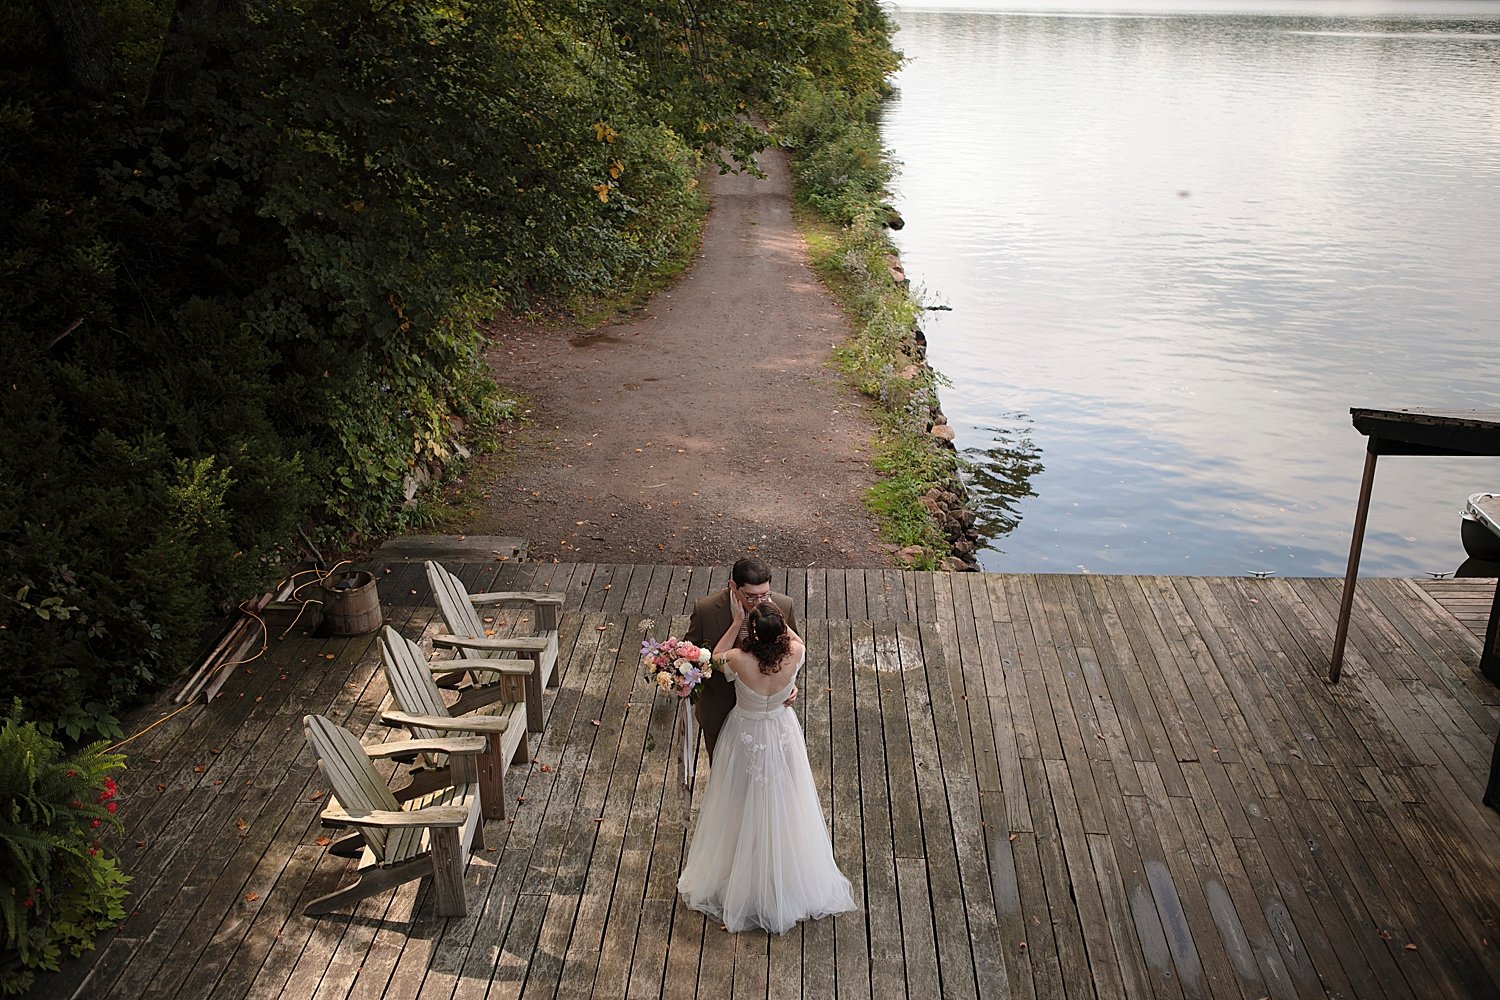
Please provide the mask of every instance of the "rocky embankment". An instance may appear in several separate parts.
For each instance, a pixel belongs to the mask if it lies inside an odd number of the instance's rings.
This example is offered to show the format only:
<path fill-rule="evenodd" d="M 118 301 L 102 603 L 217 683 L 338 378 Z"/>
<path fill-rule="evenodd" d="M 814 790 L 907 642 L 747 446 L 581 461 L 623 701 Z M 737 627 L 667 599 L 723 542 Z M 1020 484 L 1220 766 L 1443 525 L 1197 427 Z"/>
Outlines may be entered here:
<path fill-rule="evenodd" d="M 912 429 L 923 435 L 931 447 L 944 453 L 944 473 L 919 501 L 930 514 L 946 538 L 950 551 L 939 558 L 939 568 L 952 571 L 979 571 L 976 552 L 980 541 L 968 491 L 959 474 L 960 459 L 955 448 L 955 433 L 941 407 L 934 377 L 921 378 L 921 382 L 934 387 L 916 397 L 906 416 L 916 424 Z M 927 337 L 919 322 L 913 326 L 904 349 L 913 364 L 900 375 L 915 382 L 922 373 L 937 374 L 927 359 Z M 910 285 L 898 256 L 887 259 L 892 281 L 904 290 Z M 898 230 L 905 224 L 893 211 L 886 225 Z M 909 560 L 921 552 L 902 549 L 898 555 Z"/>

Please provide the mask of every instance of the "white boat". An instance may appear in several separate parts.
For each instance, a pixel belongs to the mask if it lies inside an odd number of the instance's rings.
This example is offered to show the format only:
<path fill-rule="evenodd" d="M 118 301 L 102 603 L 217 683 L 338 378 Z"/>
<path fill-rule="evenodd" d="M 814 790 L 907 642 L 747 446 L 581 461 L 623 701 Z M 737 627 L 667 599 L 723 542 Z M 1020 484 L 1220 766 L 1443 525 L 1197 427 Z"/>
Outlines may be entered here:
<path fill-rule="evenodd" d="M 1471 558 L 1489 561 L 1500 561 L 1500 493 L 1477 493 L 1470 496 L 1462 514 L 1461 537 L 1466 552 Z"/>

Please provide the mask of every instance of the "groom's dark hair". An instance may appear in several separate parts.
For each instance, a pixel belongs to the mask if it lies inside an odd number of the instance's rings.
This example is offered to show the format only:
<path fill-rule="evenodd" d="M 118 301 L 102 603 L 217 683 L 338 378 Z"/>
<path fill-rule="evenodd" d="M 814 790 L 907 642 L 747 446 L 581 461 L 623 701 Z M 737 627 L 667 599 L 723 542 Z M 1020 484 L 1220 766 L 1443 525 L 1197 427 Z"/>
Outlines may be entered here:
<path fill-rule="evenodd" d="M 756 557 L 750 556 L 742 558 L 735 562 L 732 568 L 731 577 L 736 586 L 756 585 L 769 582 L 771 575 L 770 569 L 763 561 Z"/>

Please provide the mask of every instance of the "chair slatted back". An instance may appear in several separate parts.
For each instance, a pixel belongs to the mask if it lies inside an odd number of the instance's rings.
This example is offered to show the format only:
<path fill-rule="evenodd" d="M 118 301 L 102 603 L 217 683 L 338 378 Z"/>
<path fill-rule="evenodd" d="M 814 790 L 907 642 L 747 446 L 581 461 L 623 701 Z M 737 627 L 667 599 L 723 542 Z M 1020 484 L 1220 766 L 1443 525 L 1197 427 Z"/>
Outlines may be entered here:
<path fill-rule="evenodd" d="M 322 716 L 310 715 L 303 718 L 306 737 L 321 770 L 331 786 L 334 796 L 345 809 L 352 812 L 387 811 L 399 812 L 402 808 L 376 769 L 356 736 Z M 425 830 L 419 829 L 385 829 L 361 826 L 360 831 L 377 860 L 383 864 L 394 863 L 419 853 L 424 847 Z"/>
<path fill-rule="evenodd" d="M 444 621 L 453 634 L 473 638 L 483 638 L 485 634 L 483 625 L 463 583 L 438 562 L 428 560 L 425 564 L 427 576 L 437 604 Z"/>
<path fill-rule="evenodd" d="M 382 657 L 384 671 L 393 700 L 403 712 L 415 715 L 446 717 L 451 714 L 429 669 L 421 647 L 389 626 L 385 626 L 382 637 Z M 413 739 L 441 738 L 462 734 L 413 726 Z"/>

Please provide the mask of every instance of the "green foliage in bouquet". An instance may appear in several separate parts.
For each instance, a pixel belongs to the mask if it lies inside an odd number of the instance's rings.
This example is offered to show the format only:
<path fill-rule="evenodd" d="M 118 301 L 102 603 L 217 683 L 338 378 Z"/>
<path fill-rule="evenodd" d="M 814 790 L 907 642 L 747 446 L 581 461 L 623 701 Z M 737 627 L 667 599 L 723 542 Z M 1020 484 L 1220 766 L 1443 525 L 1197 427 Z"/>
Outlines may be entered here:
<path fill-rule="evenodd" d="M 18 699 L 0 727 L 0 931 L 0 993 L 15 994 L 29 989 L 38 970 L 57 970 L 63 957 L 76 957 L 92 947 L 97 934 L 123 920 L 127 877 L 101 847 L 98 838 L 106 829 L 121 829 L 116 812 L 116 785 L 109 773 L 123 766 L 124 757 L 106 752 L 103 742 L 68 755 L 33 723 L 24 721 Z"/>

